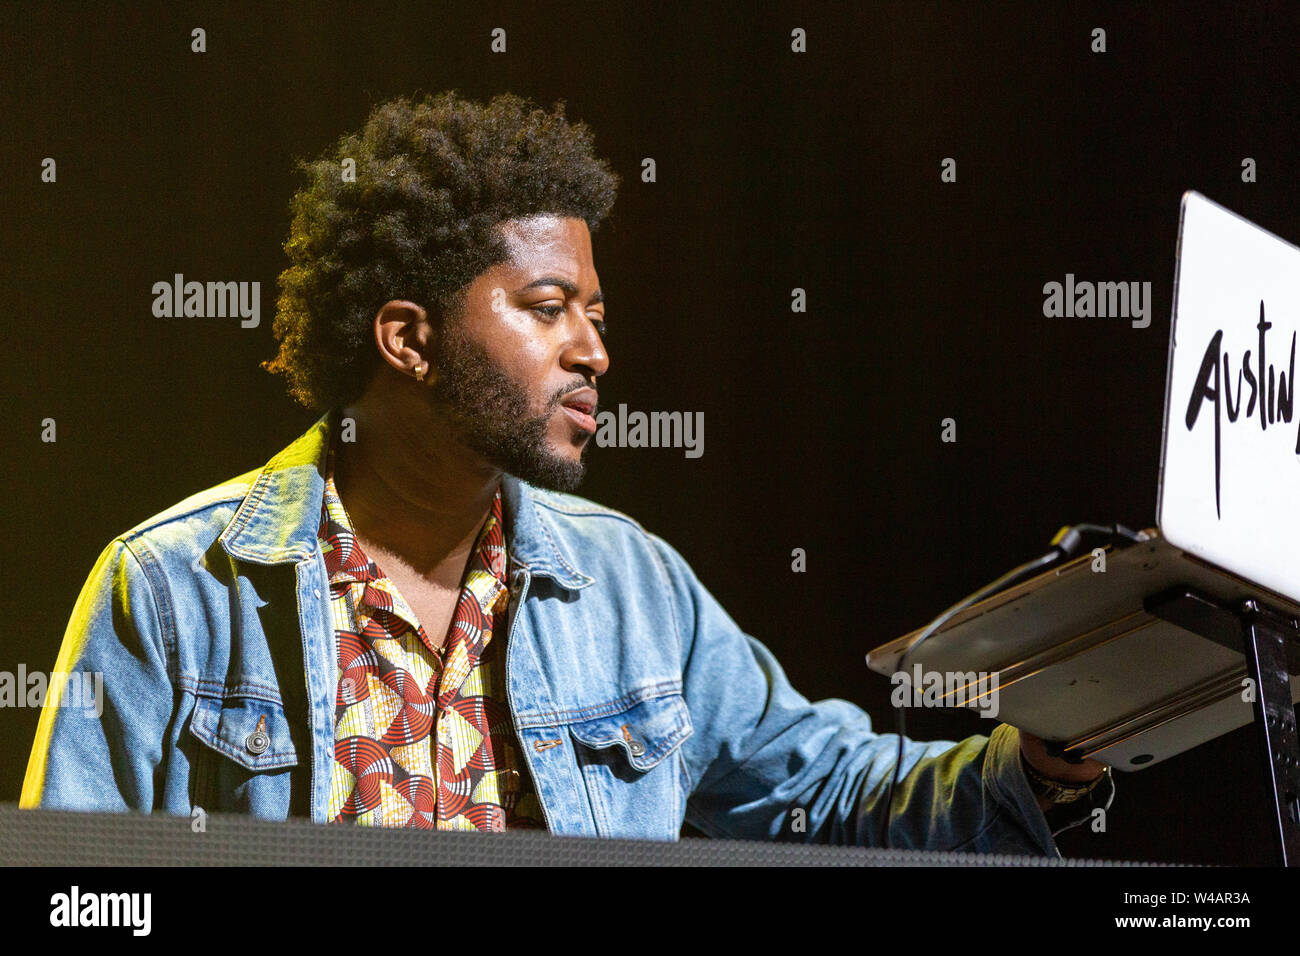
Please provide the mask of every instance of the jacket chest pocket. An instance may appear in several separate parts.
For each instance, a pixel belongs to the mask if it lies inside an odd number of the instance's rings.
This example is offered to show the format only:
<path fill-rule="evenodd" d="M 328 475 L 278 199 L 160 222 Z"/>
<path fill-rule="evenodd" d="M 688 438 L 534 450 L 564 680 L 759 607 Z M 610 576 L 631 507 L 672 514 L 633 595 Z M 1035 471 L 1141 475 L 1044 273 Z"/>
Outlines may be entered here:
<path fill-rule="evenodd" d="M 693 732 L 688 707 L 679 693 L 639 702 L 624 711 L 568 725 L 577 761 L 586 788 L 599 836 L 667 840 L 676 840 L 681 828 L 690 787 L 680 746 Z"/>
<path fill-rule="evenodd" d="M 282 704 L 260 698 L 232 695 L 223 697 L 197 696 L 190 723 L 190 733 L 201 745 L 195 749 L 191 770 L 191 799 L 193 804 L 209 811 L 246 813 L 264 819 L 286 819 L 289 814 L 291 771 L 300 764 Z"/>

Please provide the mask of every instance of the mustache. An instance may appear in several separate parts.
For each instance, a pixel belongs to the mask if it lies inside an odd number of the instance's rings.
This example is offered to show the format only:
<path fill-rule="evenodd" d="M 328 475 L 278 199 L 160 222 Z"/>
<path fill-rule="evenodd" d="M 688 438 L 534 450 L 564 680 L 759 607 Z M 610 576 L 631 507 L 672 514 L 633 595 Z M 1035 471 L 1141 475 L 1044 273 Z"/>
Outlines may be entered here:
<path fill-rule="evenodd" d="M 579 379 L 574 382 L 560 388 L 554 392 L 546 407 L 548 414 L 556 409 L 566 396 L 579 389 L 588 388 L 598 392 L 595 382 L 584 379 Z M 596 411 L 595 406 L 592 411 Z"/>

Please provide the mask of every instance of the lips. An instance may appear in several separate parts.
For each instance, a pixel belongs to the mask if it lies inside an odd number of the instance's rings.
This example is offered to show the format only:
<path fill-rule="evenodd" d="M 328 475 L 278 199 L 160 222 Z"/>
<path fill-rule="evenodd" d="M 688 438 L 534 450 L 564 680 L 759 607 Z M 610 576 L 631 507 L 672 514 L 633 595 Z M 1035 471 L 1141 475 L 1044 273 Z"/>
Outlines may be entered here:
<path fill-rule="evenodd" d="M 597 406 L 597 394 L 594 389 L 584 388 L 571 393 L 564 398 L 561 405 L 568 417 L 582 430 L 593 433 L 597 430 L 594 414 Z"/>

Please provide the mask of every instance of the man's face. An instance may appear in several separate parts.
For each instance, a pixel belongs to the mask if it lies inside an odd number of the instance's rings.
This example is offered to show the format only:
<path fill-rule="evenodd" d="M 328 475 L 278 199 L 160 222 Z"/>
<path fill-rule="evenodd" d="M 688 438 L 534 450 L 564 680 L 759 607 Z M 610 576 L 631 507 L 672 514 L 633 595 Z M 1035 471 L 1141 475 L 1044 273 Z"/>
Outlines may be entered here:
<path fill-rule="evenodd" d="M 604 306 L 593 262 L 589 230 L 582 219 L 541 216 L 507 222 L 500 228 L 510 253 L 508 260 L 485 271 L 467 287 L 463 315 L 445 326 L 434 368 L 438 376 L 431 392 L 456 424 L 460 440 L 492 464 L 532 484 L 564 491 L 576 489 L 584 474 L 583 453 L 596 428 L 596 378 L 606 372 L 609 361 L 597 328 L 603 328 Z"/>

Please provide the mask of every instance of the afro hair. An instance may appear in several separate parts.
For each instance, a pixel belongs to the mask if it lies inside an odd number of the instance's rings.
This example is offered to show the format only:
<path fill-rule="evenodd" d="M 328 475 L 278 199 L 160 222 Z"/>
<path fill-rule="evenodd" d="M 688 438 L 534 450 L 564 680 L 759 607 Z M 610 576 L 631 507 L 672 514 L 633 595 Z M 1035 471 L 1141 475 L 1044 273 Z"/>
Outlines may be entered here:
<path fill-rule="evenodd" d="M 501 94 L 484 106 L 448 92 L 415 101 L 402 97 L 374 108 L 360 133 L 347 134 L 315 161 L 297 163 L 308 179 L 291 200 L 292 226 L 284 247 L 291 265 L 279 276 L 280 291 L 273 328 L 280 350 L 263 368 L 285 377 L 289 393 L 300 403 L 321 412 L 359 398 L 380 362 L 370 329 L 378 309 L 387 301 L 407 298 L 448 316 L 456 313 L 463 288 L 485 270 L 507 258 L 497 227 L 502 222 L 542 214 L 581 218 L 594 233 L 613 205 L 619 181 L 606 162 L 594 156 L 591 132 L 585 124 L 566 121 L 562 100 L 549 112 L 514 94 Z"/>

